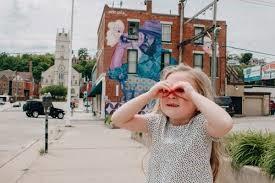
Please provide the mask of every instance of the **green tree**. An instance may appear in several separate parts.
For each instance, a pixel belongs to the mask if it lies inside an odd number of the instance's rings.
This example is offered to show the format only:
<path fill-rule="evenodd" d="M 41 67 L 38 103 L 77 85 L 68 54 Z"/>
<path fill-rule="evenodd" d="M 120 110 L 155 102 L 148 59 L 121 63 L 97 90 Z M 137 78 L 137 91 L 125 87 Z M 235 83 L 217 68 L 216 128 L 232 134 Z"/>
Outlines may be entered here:
<path fill-rule="evenodd" d="M 251 53 L 243 53 L 245 54 L 241 54 L 241 57 L 240 62 L 245 64 L 248 65 L 249 65 L 249 63 L 251 59 L 253 56 L 253 54 Z"/>
<path fill-rule="evenodd" d="M 88 57 L 88 49 L 86 48 L 80 48 L 78 51 L 78 57 L 80 61 L 84 61 L 85 60 L 86 61 Z"/>
<path fill-rule="evenodd" d="M 78 64 L 73 64 L 73 68 L 80 73 L 83 73 L 84 71 L 84 67 L 82 65 Z"/>
<path fill-rule="evenodd" d="M 83 78 L 84 77 L 87 79 L 91 80 L 92 78 L 91 79 L 92 70 L 96 62 L 95 58 L 94 60 L 92 60 L 88 62 L 87 63 L 85 66 L 84 72 L 83 76 L 84 74 Z"/>
<path fill-rule="evenodd" d="M 40 92 L 41 94 L 50 93 L 51 93 L 51 94 L 54 100 L 57 97 L 66 97 L 67 93 L 67 88 L 61 85 L 50 85 L 52 86 L 47 86 L 42 88 Z"/>

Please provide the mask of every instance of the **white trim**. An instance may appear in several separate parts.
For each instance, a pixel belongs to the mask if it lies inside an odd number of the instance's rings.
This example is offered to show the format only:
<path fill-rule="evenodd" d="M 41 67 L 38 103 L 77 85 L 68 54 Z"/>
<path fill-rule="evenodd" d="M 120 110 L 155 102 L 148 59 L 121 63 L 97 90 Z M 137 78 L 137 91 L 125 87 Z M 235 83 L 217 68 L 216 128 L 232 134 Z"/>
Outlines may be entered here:
<path fill-rule="evenodd" d="M 105 98 L 106 94 L 106 81 L 105 77 L 102 77 L 102 84 L 101 99 L 101 119 L 105 119 L 105 104 L 106 100 L 105 102 L 106 96 Z M 103 74 L 107 75 L 104 73 L 103 73 Z"/>
<path fill-rule="evenodd" d="M 201 24 L 193 24 L 194 27 L 200 27 L 205 28 L 205 25 Z"/>
<path fill-rule="evenodd" d="M 205 54 L 205 52 L 203 51 L 198 51 L 194 50 L 193 53 L 194 54 Z"/>
<path fill-rule="evenodd" d="M 105 78 L 106 74 L 107 73 L 102 73 L 95 82 L 95 85 L 97 85 Z"/>
<path fill-rule="evenodd" d="M 161 24 L 172 25 L 173 25 L 173 22 L 164 21 L 160 21 Z"/>
<path fill-rule="evenodd" d="M 127 21 L 130 22 L 140 22 L 140 19 L 134 19 L 128 18 Z"/>
<path fill-rule="evenodd" d="M 172 45 L 172 42 L 168 42 L 162 41 L 162 44 L 165 45 Z"/>

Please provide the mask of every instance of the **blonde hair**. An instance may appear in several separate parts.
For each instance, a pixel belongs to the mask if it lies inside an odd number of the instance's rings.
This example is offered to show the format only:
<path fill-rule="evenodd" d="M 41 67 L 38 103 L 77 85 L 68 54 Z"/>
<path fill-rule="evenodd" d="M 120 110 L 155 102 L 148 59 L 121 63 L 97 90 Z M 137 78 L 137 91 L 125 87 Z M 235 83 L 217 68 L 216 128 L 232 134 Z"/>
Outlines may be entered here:
<path fill-rule="evenodd" d="M 173 73 L 178 72 L 187 72 L 188 74 L 189 79 L 190 79 L 194 82 L 195 88 L 197 92 L 211 100 L 214 100 L 214 92 L 212 89 L 210 80 L 206 74 L 199 69 L 193 68 L 189 66 L 182 64 L 180 64 L 176 66 L 169 66 L 165 68 L 162 72 L 162 80 L 168 79 L 166 78 Z M 222 143 L 213 141 L 212 144 L 212 148 L 210 160 L 211 167 L 213 175 L 213 179 L 215 183 L 219 170 L 220 165 L 221 149 L 221 144 Z M 153 110 L 156 111 L 160 112 L 161 111 L 160 107 L 160 103 L 158 99 Z"/>

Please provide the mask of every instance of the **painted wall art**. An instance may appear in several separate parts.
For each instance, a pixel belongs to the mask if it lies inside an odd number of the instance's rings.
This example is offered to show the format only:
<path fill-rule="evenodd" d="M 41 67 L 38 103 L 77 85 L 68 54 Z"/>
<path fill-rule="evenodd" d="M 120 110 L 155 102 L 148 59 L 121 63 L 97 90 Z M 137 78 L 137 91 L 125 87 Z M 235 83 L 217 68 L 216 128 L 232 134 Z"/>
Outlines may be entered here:
<path fill-rule="evenodd" d="M 125 26 L 121 20 L 118 20 L 114 22 L 109 22 L 108 27 L 107 38 L 107 45 L 115 48 L 113 54 L 111 58 L 111 62 L 110 67 L 108 73 L 109 78 L 117 81 L 120 83 L 123 94 L 123 98 L 122 101 L 127 101 L 149 90 L 156 82 L 160 80 L 161 65 L 162 59 L 162 53 L 168 52 L 162 48 L 162 44 L 161 40 L 162 34 L 162 29 L 160 21 L 150 20 L 152 21 L 145 21 L 143 25 L 139 25 L 136 33 L 136 37 L 133 37 L 133 34 L 129 35 L 125 32 Z M 136 51 L 135 52 L 137 61 L 136 66 L 131 65 L 131 70 L 134 66 L 134 72 L 129 73 L 129 67 L 128 58 L 127 54 L 132 50 Z M 171 65 L 176 64 L 176 60 L 171 57 L 170 62 Z"/>

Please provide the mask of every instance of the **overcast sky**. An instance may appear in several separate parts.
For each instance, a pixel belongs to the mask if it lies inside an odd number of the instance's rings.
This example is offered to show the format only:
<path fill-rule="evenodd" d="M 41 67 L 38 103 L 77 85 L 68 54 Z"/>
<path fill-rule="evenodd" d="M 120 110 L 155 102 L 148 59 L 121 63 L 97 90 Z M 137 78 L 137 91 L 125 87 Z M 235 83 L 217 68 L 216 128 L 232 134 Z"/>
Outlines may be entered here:
<path fill-rule="evenodd" d="M 71 0 L 0 0 L 0 52 L 20 53 L 27 52 L 54 52 L 56 32 L 64 27 L 66 31 L 70 28 Z M 275 55 L 275 48 L 274 44 L 275 38 L 275 13 L 275 0 L 219 0 L 218 5 L 218 19 L 227 20 L 228 30 L 227 45 L 247 49 L 268 53 Z M 73 37 L 73 48 L 76 50 L 82 47 L 89 49 L 90 54 L 96 53 L 97 44 L 97 29 L 104 5 L 107 4 L 112 5 L 113 0 L 75 0 L 74 32 Z M 177 14 L 178 0 L 153 0 L 153 11 L 169 14 L 171 9 L 172 14 Z M 190 17 L 209 4 L 212 0 L 186 0 L 185 16 Z M 124 8 L 130 8 L 145 9 L 144 0 L 122 0 Z M 265 58 L 269 61 L 275 60 L 275 56 L 271 56 L 254 54 L 257 58 Z M 212 18 L 212 11 L 208 10 L 206 13 L 198 18 Z M 119 6 L 120 0 L 114 0 L 115 6 Z M 231 54 L 237 50 L 228 49 Z"/>

